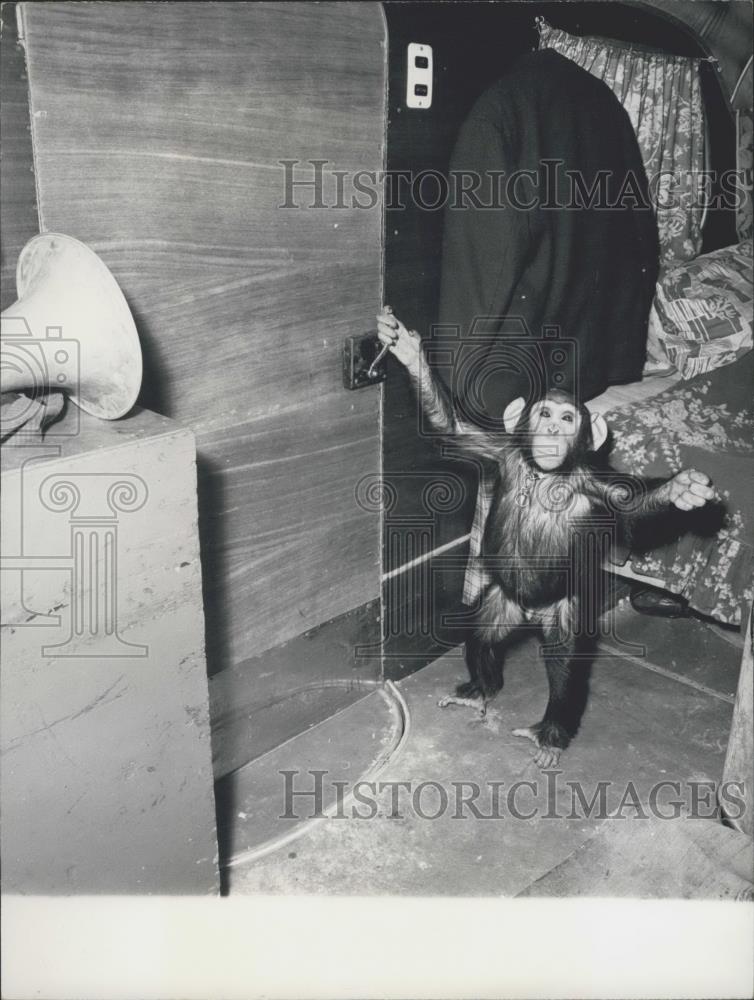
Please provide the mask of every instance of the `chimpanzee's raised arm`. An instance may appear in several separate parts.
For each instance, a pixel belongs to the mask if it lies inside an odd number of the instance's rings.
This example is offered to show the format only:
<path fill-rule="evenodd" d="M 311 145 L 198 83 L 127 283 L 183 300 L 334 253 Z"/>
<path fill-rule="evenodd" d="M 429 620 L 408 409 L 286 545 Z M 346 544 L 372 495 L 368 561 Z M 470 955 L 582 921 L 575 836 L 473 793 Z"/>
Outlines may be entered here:
<path fill-rule="evenodd" d="M 478 458 L 499 462 L 507 442 L 504 434 L 491 435 L 472 424 L 459 418 L 444 387 L 434 376 L 424 354 L 419 335 L 414 331 L 408 331 L 387 305 L 377 318 L 379 339 L 405 367 L 418 398 L 424 414 L 431 426 L 438 434 L 441 442 L 451 443 L 456 450 Z"/>

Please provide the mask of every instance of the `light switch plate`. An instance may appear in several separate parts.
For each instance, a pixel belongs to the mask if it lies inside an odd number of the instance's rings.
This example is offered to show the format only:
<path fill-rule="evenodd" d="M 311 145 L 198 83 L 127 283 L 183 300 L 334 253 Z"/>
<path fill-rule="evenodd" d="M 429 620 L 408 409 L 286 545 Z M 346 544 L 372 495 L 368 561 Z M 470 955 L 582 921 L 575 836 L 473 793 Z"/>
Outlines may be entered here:
<path fill-rule="evenodd" d="M 426 109 L 431 108 L 433 91 L 433 54 L 431 46 L 418 43 L 409 43 L 407 53 L 407 80 L 406 103 L 407 108 Z"/>

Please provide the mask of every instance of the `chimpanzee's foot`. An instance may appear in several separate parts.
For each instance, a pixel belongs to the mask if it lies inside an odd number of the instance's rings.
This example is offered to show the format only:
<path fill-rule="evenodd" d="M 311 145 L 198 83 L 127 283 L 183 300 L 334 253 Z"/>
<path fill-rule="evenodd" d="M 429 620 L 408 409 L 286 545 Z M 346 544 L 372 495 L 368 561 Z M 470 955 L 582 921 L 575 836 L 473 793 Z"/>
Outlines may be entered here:
<path fill-rule="evenodd" d="M 513 736 L 528 738 L 537 745 L 538 751 L 534 757 L 534 761 L 540 769 L 552 768 L 558 765 L 561 752 L 567 747 L 569 740 L 566 730 L 556 722 L 543 721 L 528 727 L 513 730 Z"/>

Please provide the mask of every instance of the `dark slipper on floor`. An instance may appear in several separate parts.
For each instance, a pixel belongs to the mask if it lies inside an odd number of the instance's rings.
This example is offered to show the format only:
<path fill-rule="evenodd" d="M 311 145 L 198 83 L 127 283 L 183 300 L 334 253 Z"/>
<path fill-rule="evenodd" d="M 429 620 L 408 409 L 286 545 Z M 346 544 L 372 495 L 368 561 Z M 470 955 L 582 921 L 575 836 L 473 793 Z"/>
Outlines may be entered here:
<path fill-rule="evenodd" d="M 681 597 L 653 589 L 648 588 L 636 589 L 631 593 L 630 600 L 632 607 L 638 612 L 649 615 L 670 618 L 676 618 L 687 617 L 689 613 L 687 601 Z"/>

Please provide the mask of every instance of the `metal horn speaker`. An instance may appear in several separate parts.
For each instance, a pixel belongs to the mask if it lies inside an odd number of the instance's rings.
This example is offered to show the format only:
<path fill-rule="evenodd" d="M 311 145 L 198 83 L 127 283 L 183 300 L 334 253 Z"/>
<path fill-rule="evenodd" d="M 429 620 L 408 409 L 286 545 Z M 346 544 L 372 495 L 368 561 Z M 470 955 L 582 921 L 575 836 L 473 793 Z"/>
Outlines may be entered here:
<path fill-rule="evenodd" d="M 30 240 L 19 255 L 16 277 L 18 300 L 0 316 L 0 392 L 19 392 L 33 397 L 61 389 L 83 410 L 99 418 L 111 420 L 124 416 L 136 402 L 142 379 L 142 357 L 137 331 L 128 305 L 113 275 L 96 253 L 75 238 L 56 233 L 44 233 Z"/>

